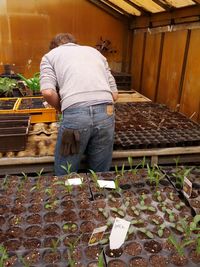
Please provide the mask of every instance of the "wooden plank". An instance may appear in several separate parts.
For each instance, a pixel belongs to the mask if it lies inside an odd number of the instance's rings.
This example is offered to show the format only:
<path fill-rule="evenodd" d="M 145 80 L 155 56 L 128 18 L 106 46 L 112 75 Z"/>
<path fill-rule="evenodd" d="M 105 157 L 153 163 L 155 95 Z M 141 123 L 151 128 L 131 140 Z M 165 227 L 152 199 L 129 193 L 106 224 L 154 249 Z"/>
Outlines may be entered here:
<path fill-rule="evenodd" d="M 200 153 L 200 146 L 195 146 L 193 147 L 176 147 L 166 148 L 144 149 L 126 150 L 127 151 L 122 150 L 117 151 L 113 151 L 113 158 L 119 158 L 123 157 L 125 158 L 129 156 L 134 157 L 136 157 L 141 156 L 139 157 L 146 156 L 154 156 L 169 155 L 188 154 L 196 154 Z"/>
<path fill-rule="evenodd" d="M 131 68 L 132 80 L 132 88 L 133 88 L 137 91 L 141 90 L 140 89 L 140 83 L 142 66 L 143 52 L 144 43 L 144 39 L 145 33 L 134 33 L 133 41 L 132 64 Z"/>
<path fill-rule="evenodd" d="M 125 93 L 121 94 L 123 93 L 119 94 L 119 96 L 117 102 L 121 102 L 119 103 L 124 102 L 147 102 L 151 100 L 146 97 L 136 92 L 132 92 L 134 93 Z"/>
<path fill-rule="evenodd" d="M 188 54 L 187 64 L 186 67 L 184 80 L 183 85 L 183 89 L 180 106 L 180 111 L 187 115 L 189 118 L 193 113 L 194 115 L 192 119 L 197 121 L 197 120 L 199 116 L 198 111 L 199 113 L 200 93 L 200 56 L 199 50 L 200 44 L 200 29 L 196 29 L 191 31 L 190 44 Z"/>
<path fill-rule="evenodd" d="M 156 81 L 158 73 L 159 54 L 161 41 L 161 34 L 147 34 L 146 45 L 146 47 L 144 59 L 144 63 L 142 80 L 141 89 L 142 87 L 141 93 L 146 96 L 150 99 L 154 101 L 155 97 Z"/>
<path fill-rule="evenodd" d="M 172 109 L 175 109 L 178 103 L 179 95 L 179 87 L 181 78 L 183 62 L 186 42 L 187 35 L 187 31 L 167 32 L 165 35 L 161 66 L 160 73 L 160 77 L 158 86 L 156 102 L 163 103 Z"/>
<path fill-rule="evenodd" d="M 200 5 L 194 5 L 194 6 L 179 8 L 173 10 L 169 12 L 161 12 L 154 14 L 149 17 L 142 17 L 144 16 L 134 18 L 131 23 L 130 28 L 132 29 L 144 27 L 148 27 L 154 22 L 158 21 L 169 20 L 167 19 L 173 20 L 177 18 L 189 17 L 194 16 L 199 16 L 200 12 Z"/>

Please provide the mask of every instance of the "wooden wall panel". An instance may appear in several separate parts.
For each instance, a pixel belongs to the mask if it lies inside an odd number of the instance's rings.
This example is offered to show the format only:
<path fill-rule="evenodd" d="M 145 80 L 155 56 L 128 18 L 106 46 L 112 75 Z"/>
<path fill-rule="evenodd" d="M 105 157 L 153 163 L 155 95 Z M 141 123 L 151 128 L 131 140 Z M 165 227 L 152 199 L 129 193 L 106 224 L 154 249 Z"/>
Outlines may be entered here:
<path fill-rule="evenodd" d="M 0 62 L 12 64 L 16 64 L 16 69 L 18 69 L 26 76 L 30 76 L 34 73 L 36 69 L 39 70 L 40 59 L 48 50 L 49 43 L 54 35 L 60 32 L 70 32 L 75 35 L 79 43 L 95 47 L 96 44 L 100 41 L 100 37 L 111 41 L 111 46 L 117 53 L 107 53 L 106 56 L 110 64 L 114 70 L 121 70 L 125 47 L 123 43 L 124 36 L 128 33 L 128 26 L 121 21 L 115 18 L 86 0 L 69 0 L 65 1 L 61 0 L 42 0 L 38 1 L 32 0 L 28 0 L 25 4 L 24 0 L 4 0 L 3 3 L 4 9 L 1 10 L 1 15 L 4 16 L 5 25 L 9 38 L 4 36 L 0 41 L 0 49 L 2 46 L 6 48 L 0 50 Z M 31 68 L 27 68 L 26 63 L 31 59 L 32 61 Z M 2 21 L 0 17 L 0 22 Z M 2 3 L 1 1 L 0 8 Z"/>
<path fill-rule="evenodd" d="M 197 30 L 192 30 L 191 34 L 190 43 L 188 54 L 186 69 L 183 87 L 183 89 L 181 101 L 180 111 L 189 116 L 189 117 L 193 115 L 193 119 L 196 120 L 200 121 L 200 67 L 200 29 L 195 29 Z"/>
<path fill-rule="evenodd" d="M 131 67 L 132 81 L 132 88 L 135 90 L 140 92 L 141 86 L 141 78 L 143 63 L 143 54 L 145 37 L 145 33 L 141 32 L 139 33 L 135 33 L 133 37 L 133 42 L 132 61 Z"/>
<path fill-rule="evenodd" d="M 185 31 L 167 32 L 165 35 L 163 49 L 161 65 L 160 73 L 160 77 L 158 87 L 156 100 L 157 102 L 166 104 L 169 108 L 175 109 L 178 103 L 179 97 L 179 90 L 182 72 L 183 63 L 186 44 L 187 32 L 185 29 Z"/>
<path fill-rule="evenodd" d="M 142 93 L 153 101 L 155 100 L 156 87 L 158 74 L 158 68 L 160 52 L 161 38 L 161 33 L 159 34 L 149 34 L 148 32 L 146 40 L 146 44 L 144 58 L 144 64 L 143 66 L 141 91 Z"/>

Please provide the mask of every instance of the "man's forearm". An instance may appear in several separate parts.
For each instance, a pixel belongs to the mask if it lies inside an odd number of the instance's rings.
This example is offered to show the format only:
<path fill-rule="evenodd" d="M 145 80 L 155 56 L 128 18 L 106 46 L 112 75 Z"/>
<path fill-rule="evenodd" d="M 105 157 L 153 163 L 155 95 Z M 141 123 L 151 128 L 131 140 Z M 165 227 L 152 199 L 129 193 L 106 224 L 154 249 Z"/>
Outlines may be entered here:
<path fill-rule="evenodd" d="M 41 92 L 44 98 L 48 103 L 49 104 L 53 107 L 59 112 L 61 112 L 60 98 L 58 94 L 52 89 L 44 89 L 46 90 L 42 90 Z"/>

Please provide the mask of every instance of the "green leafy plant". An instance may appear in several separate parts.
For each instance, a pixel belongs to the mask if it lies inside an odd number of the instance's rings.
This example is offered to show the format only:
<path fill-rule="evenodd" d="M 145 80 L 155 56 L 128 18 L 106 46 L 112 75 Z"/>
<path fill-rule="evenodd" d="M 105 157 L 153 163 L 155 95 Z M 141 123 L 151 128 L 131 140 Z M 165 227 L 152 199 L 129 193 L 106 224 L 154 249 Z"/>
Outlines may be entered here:
<path fill-rule="evenodd" d="M 7 261 L 9 257 L 6 249 L 3 245 L 0 245 L 0 267 L 4 267 L 5 265 L 6 259 Z"/>
<path fill-rule="evenodd" d="M 0 77 L 0 95 L 3 95 L 7 97 L 12 96 L 13 96 L 13 89 L 17 88 L 17 81 L 14 79 L 13 79 L 6 77 Z"/>
<path fill-rule="evenodd" d="M 182 256 L 184 255 L 184 248 L 189 245 L 192 244 L 196 245 L 196 252 L 199 253 L 200 253 L 200 234 L 195 234 L 195 231 L 199 231 L 200 229 L 198 226 L 198 225 L 200 221 L 200 215 L 196 215 L 193 219 L 193 221 L 188 224 L 186 220 L 184 219 L 179 222 L 179 224 L 182 226 L 179 228 L 175 228 L 180 231 L 184 234 L 184 238 L 180 240 L 177 240 L 175 236 L 171 234 L 168 239 L 168 240 L 176 249 L 179 255 Z"/>
<path fill-rule="evenodd" d="M 41 73 L 37 72 L 32 76 L 34 77 L 28 78 L 28 79 L 23 76 L 23 75 L 18 73 L 17 75 L 22 79 L 20 80 L 23 80 L 28 88 L 29 88 L 34 92 L 39 92 L 40 90 L 40 82 L 39 78 L 40 74 Z"/>

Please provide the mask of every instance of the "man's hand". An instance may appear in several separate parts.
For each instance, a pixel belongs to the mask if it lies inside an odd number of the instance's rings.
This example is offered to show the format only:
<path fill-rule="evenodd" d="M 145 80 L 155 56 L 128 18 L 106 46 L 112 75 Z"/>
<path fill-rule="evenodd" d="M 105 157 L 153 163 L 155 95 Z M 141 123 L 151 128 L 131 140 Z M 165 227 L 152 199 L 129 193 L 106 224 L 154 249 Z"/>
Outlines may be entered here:
<path fill-rule="evenodd" d="M 43 89 L 41 92 L 44 98 L 48 103 L 49 104 L 53 107 L 60 113 L 61 111 L 60 98 L 56 91 L 52 89 Z"/>
<path fill-rule="evenodd" d="M 112 92 L 112 95 L 114 102 L 118 99 L 118 92 Z"/>

